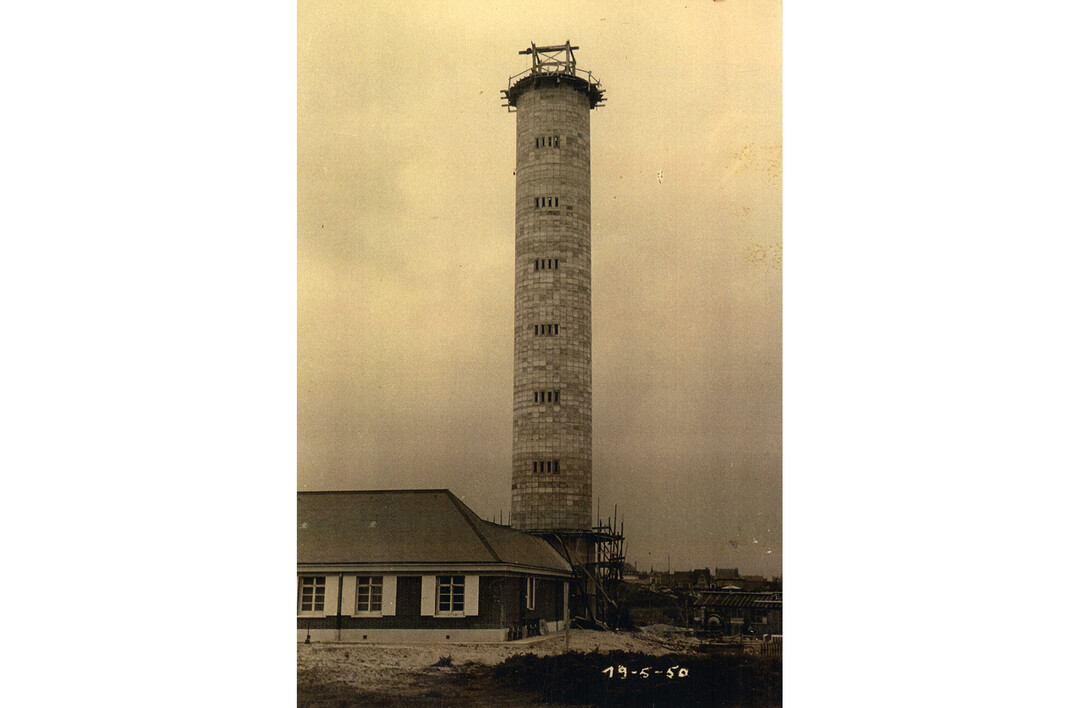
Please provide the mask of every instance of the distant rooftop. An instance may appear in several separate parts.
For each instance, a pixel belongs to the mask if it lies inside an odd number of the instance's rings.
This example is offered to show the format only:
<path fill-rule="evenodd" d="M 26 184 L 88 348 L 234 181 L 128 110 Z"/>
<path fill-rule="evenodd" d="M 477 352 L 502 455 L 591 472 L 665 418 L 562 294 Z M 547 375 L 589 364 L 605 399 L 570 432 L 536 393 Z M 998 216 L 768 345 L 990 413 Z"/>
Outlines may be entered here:
<path fill-rule="evenodd" d="M 703 592 L 694 602 L 695 607 L 715 608 L 720 607 L 777 607 L 782 606 L 782 592 L 756 592 L 713 590 Z"/>

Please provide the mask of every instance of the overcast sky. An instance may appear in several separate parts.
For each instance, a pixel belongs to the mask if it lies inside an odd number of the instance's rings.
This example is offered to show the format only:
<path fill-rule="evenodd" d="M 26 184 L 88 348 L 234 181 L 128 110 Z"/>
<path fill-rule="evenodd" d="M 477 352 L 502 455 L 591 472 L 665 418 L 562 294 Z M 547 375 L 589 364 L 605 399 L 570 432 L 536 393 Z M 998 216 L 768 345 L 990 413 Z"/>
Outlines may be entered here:
<path fill-rule="evenodd" d="M 509 518 L 512 434 L 515 116 L 499 106 L 508 77 L 530 66 L 518 52 L 530 45 L 574 42 L 579 67 L 593 71 L 607 91 L 607 104 L 592 113 L 593 485 L 603 516 L 625 515 L 629 559 L 639 566 L 678 569 L 721 566 L 770 575 L 781 573 L 781 2 L 770 1 L 465 3 L 299 2 L 298 71 L 299 489 L 449 488 L 482 517 Z"/>

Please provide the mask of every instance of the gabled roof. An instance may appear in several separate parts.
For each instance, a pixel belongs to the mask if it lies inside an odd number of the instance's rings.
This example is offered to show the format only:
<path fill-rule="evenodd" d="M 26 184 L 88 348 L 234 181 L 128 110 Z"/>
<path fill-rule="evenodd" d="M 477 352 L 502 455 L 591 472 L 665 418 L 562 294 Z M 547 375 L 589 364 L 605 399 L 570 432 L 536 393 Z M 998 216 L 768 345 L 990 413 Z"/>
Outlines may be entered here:
<path fill-rule="evenodd" d="M 326 492 L 298 492 L 298 564 L 427 564 L 506 565 L 570 573 L 571 567 L 554 548 L 541 538 L 482 520 L 447 489 Z"/>

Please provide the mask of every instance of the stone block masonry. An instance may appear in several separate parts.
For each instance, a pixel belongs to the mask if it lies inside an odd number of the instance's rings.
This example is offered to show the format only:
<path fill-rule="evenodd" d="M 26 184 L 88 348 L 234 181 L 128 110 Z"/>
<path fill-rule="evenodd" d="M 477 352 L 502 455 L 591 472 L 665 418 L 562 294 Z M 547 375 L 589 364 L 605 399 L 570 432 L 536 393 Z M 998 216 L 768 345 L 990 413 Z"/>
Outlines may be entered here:
<path fill-rule="evenodd" d="M 583 530 L 590 528 L 592 491 L 590 123 L 591 99 L 579 83 L 546 78 L 531 83 L 516 96 L 516 218 L 513 443 L 511 526 L 530 531 Z M 558 401 L 538 401 L 537 391 L 559 391 Z"/>

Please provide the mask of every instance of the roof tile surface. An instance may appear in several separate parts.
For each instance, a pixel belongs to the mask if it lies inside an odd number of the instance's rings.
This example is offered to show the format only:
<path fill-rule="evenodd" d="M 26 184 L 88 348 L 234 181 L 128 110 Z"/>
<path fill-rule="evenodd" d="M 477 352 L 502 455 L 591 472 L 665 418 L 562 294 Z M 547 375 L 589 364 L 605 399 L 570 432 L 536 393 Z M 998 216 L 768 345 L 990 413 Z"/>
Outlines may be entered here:
<path fill-rule="evenodd" d="M 381 563 L 510 564 L 570 572 L 570 565 L 544 539 L 482 520 L 448 490 L 395 490 L 391 491 L 298 492 L 298 563 Z"/>

